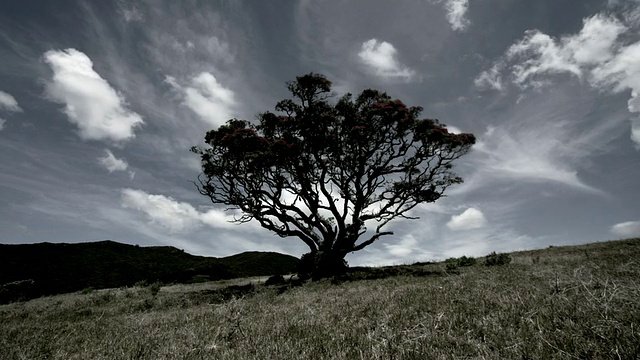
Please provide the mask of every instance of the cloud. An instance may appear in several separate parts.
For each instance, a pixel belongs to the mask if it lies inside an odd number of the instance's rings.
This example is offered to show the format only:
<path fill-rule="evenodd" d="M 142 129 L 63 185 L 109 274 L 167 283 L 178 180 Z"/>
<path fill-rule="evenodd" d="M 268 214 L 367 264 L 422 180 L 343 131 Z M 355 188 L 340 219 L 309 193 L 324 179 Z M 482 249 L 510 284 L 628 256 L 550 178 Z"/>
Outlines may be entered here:
<path fill-rule="evenodd" d="M 100 76 L 93 68 L 93 64 L 87 55 L 74 49 L 58 50 L 47 51 L 44 55 L 44 61 L 53 69 L 53 77 L 46 85 L 46 93 L 51 100 L 65 105 L 64 111 L 70 122 L 78 126 L 80 138 L 87 140 L 110 140 L 118 142 L 129 140 L 135 137 L 134 130 L 144 123 L 141 116 L 127 108 L 124 97 L 114 90 L 107 81 Z"/>
<path fill-rule="evenodd" d="M 228 221 L 233 220 L 233 214 L 216 209 L 208 209 L 205 211 L 200 211 L 196 209 L 189 203 L 176 201 L 173 198 L 162 195 L 157 195 L 149 194 L 141 190 L 127 189 L 121 189 L 121 205 L 126 208 L 134 209 L 146 215 L 151 222 L 172 233 L 190 232 L 206 225 L 213 228 L 222 229 L 229 229 L 235 225 Z"/>
<path fill-rule="evenodd" d="M 579 33 L 555 38 L 536 30 L 528 30 L 522 39 L 510 47 L 503 57 L 495 63 L 490 70 L 482 72 L 475 80 L 475 85 L 480 88 L 491 88 L 504 91 L 503 78 L 523 89 L 532 88 L 539 88 L 551 83 L 553 75 L 568 74 L 585 81 L 591 86 L 601 91 L 616 93 L 630 90 L 631 96 L 628 102 L 628 111 L 637 114 L 631 121 L 630 137 L 640 151 L 640 64 L 637 60 L 640 56 L 640 42 L 629 41 L 635 34 L 633 27 L 639 25 L 628 19 L 623 21 L 605 14 L 597 14 L 591 17 L 583 19 L 583 25 Z"/>
<path fill-rule="evenodd" d="M 558 123 L 525 127 L 518 129 L 491 127 L 480 137 L 474 148 L 478 166 L 485 175 L 505 179 L 551 181 L 557 182 L 583 190 L 592 192 L 596 190 L 583 183 L 577 176 L 577 171 L 571 167 L 581 151 L 579 144 L 580 140 L 571 135 L 571 130 L 566 128 L 566 124 L 559 122 Z"/>
<path fill-rule="evenodd" d="M 446 225 L 450 229 L 455 231 L 476 229 L 484 227 L 486 224 L 486 220 L 483 213 L 479 210 L 475 208 L 469 208 L 459 215 L 453 215 L 450 220 Z"/>
<path fill-rule="evenodd" d="M 447 11 L 447 19 L 451 25 L 452 29 L 458 31 L 463 31 L 467 28 L 470 23 L 466 16 L 469 0 L 445 0 L 444 3 L 445 10 Z"/>
<path fill-rule="evenodd" d="M 126 171 L 128 167 L 127 162 L 121 159 L 116 158 L 110 150 L 105 149 L 105 156 L 98 158 L 99 163 L 107 169 L 111 173 L 115 171 Z"/>
<path fill-rule="evenodd" d="M 636 236 L 640 236 L 640 221 L 630 221 L 628 222 L 619 223 L 611 227 L 611 232 L 619 236 L 630 237 Z"/>
<path fill-rule="evenodd" d="M 140 22 L 144 21 L 144 17 L 142 13 L 135 5 L 131 7 L 127 7 L 123 2 L 119 2 L 118 6 L 119 4 L 120 11 L 122 15 L 126 22 Z"/>
<path fill-rule="evenodd" d="M 16 99 L 10 94 L 6 92 L 0 90 L 0 109 L 9 112 L 22 112 L 23 110 L 19 105 Z M 6 119 L 0 117 L 0 131 L 4 130 L 6 122 Z"/>
<path fill-rule="evenodd" d="M 415 76 L 415 72 L 397 61 L 397 51 L 393 45 L 385 41 L 379 41 L 376 39 L 370 39 L 362 44 L 361 49 L 358 55 L 361 61 L 378 75 L 378 76 L 392 78 L 404 78 L 408 80 Z"/>
<path fill-rule="evenodd" d="M 384 248 L 385 248 L 387 253 L 393 257 L 400 258 L 408 257 L 410 255 L 420 248 L 420 245 L 416 238 L 410 234 L 405 236 L 399 241 L 391 243 L 383 243 Z"/>
<path fill-rule="evenodd" d="M 14 97 L 10 94 L 0 90 L 0 110 L 4 110 L 12 112 L 22 112 L 22 110 L 18 104 L 18 103 Z"/>
<path fill-rule="evenodd" d="M 219 83 L 215 76 L 208 72 L 203 72 L 192 78 L 188 86 L 181 86 L 172 76 L 167 76 L 165 81 L 182 94 L 183 98 L 183 104 L 197 114 L 201 119 L 209 124 L 217 127 L 223 124 L 232 117 L 233 109 L 236 103 L 234 92 L 225 87 Z"/>
<path fill-rule="evenodd" d="M 584 19 L 581 31 L 577 34 L 564 37 L 560 39 L 555 39 L 537 30 L 527 31 L 523 39 L 509 48 L 506 55 L 508 60 L 520 60 L 512 67 L 513 81 L 518 85 L 524 87 L 532 83 L 536 83 L 536 76 L 557 73 L 569 73 L 582 78 L 583 72 L 591 66 L 604 64 L 614 56 L 613 50 L 617 40 L 627 29 L 624 25 L 614 18 L 599 14 L 589 18 Z"/>
<path fill-rule="evenodd" d="M 505 88 L 504 87 L 502 77 L 500 73 L 501 69 L 501 64 L 495 64 L 490 70 L 484 71 L 477 77 L 474 81 L 475 86 L 481 89 L 491 89 L 501 91 Z"/>

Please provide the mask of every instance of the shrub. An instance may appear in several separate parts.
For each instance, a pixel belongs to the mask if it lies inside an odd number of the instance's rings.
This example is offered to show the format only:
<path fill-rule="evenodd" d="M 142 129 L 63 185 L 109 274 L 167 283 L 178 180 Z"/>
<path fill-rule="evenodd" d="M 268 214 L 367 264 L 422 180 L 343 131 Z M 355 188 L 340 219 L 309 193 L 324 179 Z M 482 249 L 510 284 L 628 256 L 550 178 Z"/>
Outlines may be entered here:
<path fill-rule="evenodd" d="M 161 288 L 161 284 L 158 282 L 156 282 L 149 286 L 149 290 L 151 293 L 151 295 L 155 297 L 157 295 Z"/>
<path fill-rule="evenodd" d="M 462 267 L 469 266 L 474 266 L 477 262 L 476 258 L 463 256 L 458 259 L 458 265 Z"/>
<path fill-rule="evenodd" d="M 453 257 L 446 260 L 445 259 L 446 269 L 449 270 L 455 270 L 459 267 L 464 267 L 476 265 L 477 261 L 476 259 L 472 257 L 463 256 L 459 258 L 453 258 Z"/>
<path fill-rule="evenodd" d="M 28 300 L 37 296 L 34 279 L 29 279 L 27 280 L 23 280 L 11 282 L 0 285 L 0 304 L 2 304 L 17 301 L 21 301 Z"/>
<path fill-rule="evenodd" d="M 266 280 L 264 284 L 268 286 L 273 285 L 280 285 L 285 283 L 285 280 L 283 276 L 281 275 L 273 275 Z"/>
<path fill-rule="evenodd" d="M 450 271 L 455 270 L 458 268 L 458 259 L 453 257 L 445 260 L 445 262 L 446 270 Z"/>
<path fill-rule="evenodd" d="M 486 256 L 485 261 L 485 265 L 488 266 L 499 266 L 509 264 L 511 261 L 511 257 L 506 253 L 501 253 L 497 254 L 496 252 L 493 252 Z"/>

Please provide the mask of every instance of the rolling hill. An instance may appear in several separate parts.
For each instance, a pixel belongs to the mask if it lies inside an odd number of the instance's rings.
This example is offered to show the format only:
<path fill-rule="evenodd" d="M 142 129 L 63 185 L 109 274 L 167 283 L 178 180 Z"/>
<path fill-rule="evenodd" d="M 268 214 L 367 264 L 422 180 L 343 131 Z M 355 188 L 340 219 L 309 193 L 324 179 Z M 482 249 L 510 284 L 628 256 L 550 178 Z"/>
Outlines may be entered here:
<path fill-rule="evenodd" d="M 65 243 L 45 243 L 9 245 L 0 243 L 0 286 L 7 292 L 15 293 L 8 299 L 4 299 L 0 290 L 0 303 L 14 300 L 16 289 L 21 299 L 77 291 L 87 288 L 108 288 L 128 286 L 143 282 L 186 283 L 201 280 L 219 280 L 239 277 L 262 276 L 295 272 L 298 259 L 292 256 L 269 252 L 247 252 L 227 257 L 217 258 L 190 255 L 179 249 L 167 246 L 143 247 L 108 241 L 69 244 Z"/>

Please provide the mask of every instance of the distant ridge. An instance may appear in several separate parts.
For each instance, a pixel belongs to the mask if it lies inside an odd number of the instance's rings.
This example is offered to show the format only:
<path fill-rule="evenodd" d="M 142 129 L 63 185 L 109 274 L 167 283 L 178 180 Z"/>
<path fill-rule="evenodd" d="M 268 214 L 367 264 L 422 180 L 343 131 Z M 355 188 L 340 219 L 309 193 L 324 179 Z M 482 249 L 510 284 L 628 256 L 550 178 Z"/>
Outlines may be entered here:
<path fill-rule="evenodd" d="M 28 282 L 29 286 L 27 298 L 77 291 L 87 288 L 105 288 L 129 286 L 142 282 L 184 283 L 205 280 L 219 280 L 239 277 L 262 276 L 295 272 L 298 259 L 292 256 L 271 252 L 246 252 L 221 258 L 194 256 L 172 246 L 156 246 L 146 247 L 121 243 L 110 240 L 96 242 L 70 243 L 0 244 L 0 286 L 16 282 Z"/>

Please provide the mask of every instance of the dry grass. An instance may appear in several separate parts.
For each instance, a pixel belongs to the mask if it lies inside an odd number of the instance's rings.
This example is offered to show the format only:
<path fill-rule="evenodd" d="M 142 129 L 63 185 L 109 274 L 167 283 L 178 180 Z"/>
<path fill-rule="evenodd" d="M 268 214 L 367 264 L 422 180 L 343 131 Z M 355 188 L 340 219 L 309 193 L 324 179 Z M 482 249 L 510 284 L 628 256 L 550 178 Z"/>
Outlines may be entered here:
<path fill-rule="evenodd" d="M 373 359 L 470 359 L 634 359 L 640 357 L 640 239 L 514 253 L 512 264 L 499 267 L 476 266 L 461 268 L 459 274 L 447 273 L 443 264 L 423 265 L 430 268 L 426 276 L 398 276 L 375 280 L 353 281 L 333 285 L 328 281 L 308 284 L 279 294 L 276 288 L 259 286 L 243 297 L 226 300 L 216 292 L 231 284 L 213 283 L 161 288 L 154 296 L 150 288 L 125 288 L 63 295 L 0 306 L 0 353 L 3 359 Z"/>

